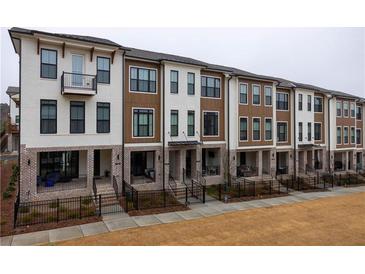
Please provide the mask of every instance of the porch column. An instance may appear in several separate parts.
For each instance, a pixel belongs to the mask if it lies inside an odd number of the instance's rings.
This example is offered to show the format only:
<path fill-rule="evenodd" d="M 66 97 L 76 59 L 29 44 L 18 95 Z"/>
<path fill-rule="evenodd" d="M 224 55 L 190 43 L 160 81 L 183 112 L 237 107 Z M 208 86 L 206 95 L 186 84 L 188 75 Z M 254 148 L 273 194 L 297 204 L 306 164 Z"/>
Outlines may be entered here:
<path fill-rule="evenodd" d="M 178 175 L 176 179 L 178 182 L 182 182 L 183 180 L 183 173 L 184 167 L 186 170 L 186 149 L 181 149 L 179 153 L 180 160 L 179 162 L 178 171 Z"/>
<path fill-rule="evenodd" d="M 170 159 L 169 158 L 169 149 L 167 148 L 165 148 L 165 168 L 164 166 L 165 170 L 164 174 L 165 176 L 165 188 L 167 188 L 168 187 L 169 177 Z M 162 180 L 164 179 L 161 180 L 162 184 L 163 184 Z"/>
<path fill-rule="evenodd" d="M 262 159 L 263 161 L 262 154 L 262 150 L 259 150 L 258 152 L 257 150 L 256 157 L 257 155 L 256 160 L 256 165 L 258 172 L 258 176 L 262 176 L 262 163 L 263 165 Z"/>
<path fill-rule="evenodd" d="M 121 146 L 116 146 L 112 149 L 111 164 L 111 172 L 112 176 L 115 176 L 118 186 L 118 188 L 120 188 L 121 190 L 122 184 L 122 165 L 121 163 L 123 155 L 122 154 L 122 150 Z"/>
<path fill-rule="evenodd" d="M 276 149 L 272 149 L 269 153 L 270 160 L 269 158 L 270 164 L 270 175 L 273 177 L 275 177 L 276 173 L 276 160 L 277 162 L 276 155 Z"/>
<path fill-rule="evenodd" d="M 344 151 L 345 161 L 345 170 L 348 171 L 348 165 L 349 157 L 349 153 L 347 150 L 345 153 Z"/>
<path fill-rule="evenodd" d="M 94 174 L 94 149 L 88 149 L 87 152 L 87 187 L 88 189 L 92 189 L 93 180 Z"/>
<path fill-rule="evenodd" d="M 236 177 L 237 175 L 237 167 L 236 169 L 237 163 L 237 151 L 235 150 L 231 150 L 230 153 L 229 167 L 230 173 L 231 175 Z"/>
<path fill-rule="evenodd" d="M 202 172 L 202 149 L 200 145 L 198 147 L 197 145 L 196 152 L 196 171 L 200 172 L 201 174 Z"/>

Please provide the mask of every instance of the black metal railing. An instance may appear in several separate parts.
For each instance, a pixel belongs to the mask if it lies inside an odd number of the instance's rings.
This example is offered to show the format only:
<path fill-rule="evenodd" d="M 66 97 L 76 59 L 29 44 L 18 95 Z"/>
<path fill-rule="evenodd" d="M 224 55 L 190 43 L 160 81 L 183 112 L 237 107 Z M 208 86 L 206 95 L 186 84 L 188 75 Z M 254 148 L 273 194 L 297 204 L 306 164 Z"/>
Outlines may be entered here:
<path fill-rule="evenodd" d="M 63 72 L 62 76 L 61 77 L 61 92 L 64 93 L 66 88 L 67 89 L 78 89 L 95 91 L 95 95 L 97 92 L 97 76 L 95 75 L 84 74 L 74 73 Z"/>
<path fill-rule="evenodd" d="M 120 195 L 119 188 L 118 190 L 119 186 L 118 188 L 118 183 L 115 176 L 113 174 L 113 188 L 115 192 L 116 198 L 119 199 Z"/>
<path fill-rule="evenodd" d="M 18 214 L 20 202 L 20 196 L 18 193 L 16 200 L 14 204 L 14 210 L 13 223 L 13 227 L 16 228 L 16 226 Z"/>
<path fill-rule="evenodd" d="M 220 175 L 220 166 L 215 166 L 211 165 L 213 166 L 205 166 L 202 171 L 202 175 L 205 176 L 213 176 Z"/>
<path fill-rule="evenodd" d="M 93 186 L 92 184 L 93 192 L 95 200 L 97 199 L 97 192 L 96 179 L 97 178 L 93 177 Z"/>
<path fill-rule="evenodd" d="M 337 186 L 343 186 L 345 187 L 350 186 L 361 185 L 365 184 L 365 177 L 363 174 L 359 173 L 347 173 L 343 174 L 335 174 L 333 175 L 334 179 L 334 184 Z"/>
<path fill-rule="evenodd" d="M 253 166 L 242 165 L 237 167 L 237 172 L 236 170 L 237 177 L 248 177 L 257 176 L 258 174 L 258 170 L 257 168 Z"/>

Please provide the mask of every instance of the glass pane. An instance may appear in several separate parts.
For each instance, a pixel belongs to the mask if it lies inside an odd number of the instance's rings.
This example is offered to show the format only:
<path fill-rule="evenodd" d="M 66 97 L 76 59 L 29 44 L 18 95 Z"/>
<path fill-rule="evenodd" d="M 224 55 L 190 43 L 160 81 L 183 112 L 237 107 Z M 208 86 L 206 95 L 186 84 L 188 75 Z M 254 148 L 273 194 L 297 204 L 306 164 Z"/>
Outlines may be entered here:
<path fill-rule="evenodd" d="M 150 75 L 150 80 L 152 81 L 156 81 L 156 71 L 155 70 L 151 70 L 149 71 Z"/>
<path fill-rule="evenodd" d="M 130 69 L 131 73 L 131 79 L 137 79 L 138 77 L 138 69 L 136 68 L 132 68 Z"/>

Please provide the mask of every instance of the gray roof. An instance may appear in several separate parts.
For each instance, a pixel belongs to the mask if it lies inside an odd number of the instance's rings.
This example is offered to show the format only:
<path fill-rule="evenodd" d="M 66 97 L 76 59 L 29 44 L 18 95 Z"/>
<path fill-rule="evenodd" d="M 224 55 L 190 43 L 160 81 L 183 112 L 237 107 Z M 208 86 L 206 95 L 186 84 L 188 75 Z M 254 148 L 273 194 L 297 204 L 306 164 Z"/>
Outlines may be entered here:
<path fill-rule="evenodd" d="M 6 93 L 7 94 L 10 96 L 12 96 L 18 94 L 19 94 L 19 87 L 9 86 L 8 87 Z"/>

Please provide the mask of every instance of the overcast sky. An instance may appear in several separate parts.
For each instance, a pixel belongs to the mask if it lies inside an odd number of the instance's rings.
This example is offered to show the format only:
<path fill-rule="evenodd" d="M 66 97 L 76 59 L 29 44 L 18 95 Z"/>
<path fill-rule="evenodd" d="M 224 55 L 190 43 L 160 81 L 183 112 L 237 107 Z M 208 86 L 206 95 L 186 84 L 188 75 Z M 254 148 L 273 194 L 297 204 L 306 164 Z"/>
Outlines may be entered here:
<path fill-rule="evenodd" d="M 316 85 L 326 88 L 333 89 L 365 97 L 365 28 L 227 28 L 141 28 L 137 29 L 129 28 L 37 28 L 38 30 L 85 35 L 90 35 L 109 39 L 125 46 L 180 55 L 197 59 L 211 63 L 235 67 L 255 73 L 280 77 L 295 81 Z M 9 85 L 18 85 L 18 58 L 14 51 L 6 29 L 1 28 L 1 102 L 7 102 L 6 89 Z"/>

